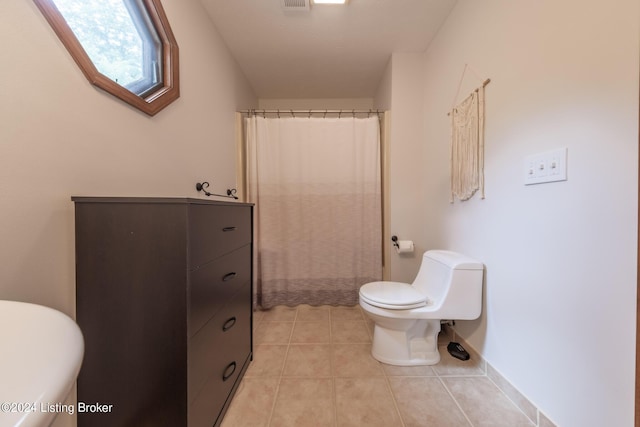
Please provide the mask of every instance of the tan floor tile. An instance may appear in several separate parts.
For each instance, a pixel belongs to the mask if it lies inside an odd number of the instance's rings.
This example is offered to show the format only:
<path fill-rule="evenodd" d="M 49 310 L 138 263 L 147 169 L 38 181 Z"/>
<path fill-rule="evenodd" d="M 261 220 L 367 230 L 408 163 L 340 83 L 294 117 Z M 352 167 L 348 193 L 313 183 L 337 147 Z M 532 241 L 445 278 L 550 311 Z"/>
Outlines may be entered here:
<path fill-rule="evenodd" d="M 333 344 L 332 349 L 332 364 L 335 377 L 362 377 L 383 376 L 384 372 L 380 363 L 371 356 L 371 344 Z"/>
<path fill-rule="evenodd" d="M 358 427 L 364 426 L 371 427 L 385 427 L 402 425 L 385 377 L 379 378 L 335 378 L 337 425 L 341 427 L 351 426 Z"/>
<path fill-rule="evenodd" d="M 395 377 L 389 379 L 392 391 L 395 398 L 403 420 L 406 427 L 438 426 L 447 427 L 469 427 L 470 424 L 458 407 L 438 377 L 422 378 Z"/>
<path fill-rule="evenodd" d="M 371 338 L 367 329 L 366 323 L 363 321 L 343 321 L 335 320 L 331 322 L 331 338 L 333 343 L 371 343 Z"/>
<path fill-rule="evenodd" d="M 464 375 L 469 376 L 480 376 L 485 375 L 484 364 L 480 362 L 477 358 L 472 357 L 471 359 L 465 361 L 457 359 L 450 355 L 446 346 L 440 346 L 438 347 L 441 358 L 440 362 L 432 367 L 438 375 L 447 376 L 451 375 L 456 376 Z"/>
<path fill-rule="evenodd" d="M 254 310 L 253 315 L 253 319 L 254 323 L 259 322 L 263 319 L 264 315 L 264 311 L 260 310 Z"/>
<path fill-rule="evenodd" d="M 534 425 L 487 377 L 442 377 L 441 379 L 449 390 L 471 422 L 476 427 L 488 426 L 495 427 L 529 427 Z"/>
<path fill-rule="evenodd" d="M 319 322 L 295 322 L 294 329 L 291 338 L 291 343 L 330 343 L 330 332 L 329 323 L 325 321 L 321 321 Z"/>
<path fill-rule="evenodd" d="M 330 306 L 321 306 L 300 305 L 298 308 L 297 321 L 329 321 L 330 313 Z"/>
<path fill-rule="evenodd" d="M 538 411 L 534 404 L 532 403 L 496 370 L 491 365 L 487 365 L 487 377 L 497 386 L 530 420 L 535 421 L 538 417 Z M 540 423 L 542 426 L 542 417 Z"/>
<path fill-rule="evenodd" d="M 280 384 L 271 421 L 271 426 L 286 427 L 311 427 L 316 426 L 320 427 L 333 426 L 335 417 L 333 390 L 333 382 L 331 378 L 321 379 L 301 379 L 283 378 Z"/>
<path fill-rule="evenodd" d="M 258 345 L 261 344 L 289 344 L 291 333 L 293 328 L 294 322 L 274 322 L 262 321 L 256 330 L 254 336 L 254 344 Z"/>
<path fill-rule="evenodd" d="M 279 379 L 275 378 L 248 378 L 244 377 L 222 422 L 221 427 L 251 427 L 268 426 L 271 412 L 275 401 L 275 397 L 278 386 Z"/>
<path fill-rule="evenodd" d="M 277 306 L 270 309 L 262 311 L 263 318 L 261 319 L 264 321 L 293 321 L 296 319 L 297 309 L 296 307 L 281 306 Z"/>
<path fill-rule="evenodd" d="M 372 319 L 371 319 L 363 313 L 363 316 L 365 320 L 366 326 L 367 324 L 367 329 L 371 338 L 373 338 L 373 333 L 375 326 L 375 324 Z"/>
<path fill-rule="evenodd" d="M 446 347 L 449 337 L 439 336 L 441 360 L 437 365 L 404 367 L 383 364 L 371 357 L 371 342 L 373 323 L 359 307 L 303 306 L 295 308 L 281 307 L 254 313 L 254 359 L 244 377 L 223 422 L 222 427 L 264 426 L 273 427 L 337 426 L 434 427 L 470 426 L 470 421 L 474 427 L 490 426 L 529 427 L 533 425 L 527 418 L 496 386 L 486 375 L 485 363 L 473 351 L 471 361 L 461 361 L 448 354 Z M 548 420 L 542 416 L 541 425 L 554 425 Z"/>
<path fill-rule="evenodd" d="M 384 371 L 387 376 L 398 376 L 421 377 L 429 377 L 436 376 L 436 374 L 431 366 L 424 365 L 418 366 L 397 366 L 385 364 L 383 362 L 382 366 Z"/>
<path fill-rule="evenodd" d="M 364 319 L 362 311 L 358 305 L 352 307 L 344 306 L 340 306 L 334 307 L 333 305 L 330 309 L 331 315 L 331 321 L 338 320 L 362 320 Z"/>
<path fill-rule="evenodd" d="M 283 376 L 290 377 L 329 377 L 332 375 L 331 362 L 331 347 L 327 344 L 309 344 L 293 345 L 289 346 L 285 367 L 283 372 Z"/>
<path fill-rule="evenodd" d="M 281 375 L 284 365 L 285 357 L 287 353 L 287 345 L 256 345 L 254 348 L 253 360 L 250 364 L 245 375 L 248 377 L 277 377 Z"/>

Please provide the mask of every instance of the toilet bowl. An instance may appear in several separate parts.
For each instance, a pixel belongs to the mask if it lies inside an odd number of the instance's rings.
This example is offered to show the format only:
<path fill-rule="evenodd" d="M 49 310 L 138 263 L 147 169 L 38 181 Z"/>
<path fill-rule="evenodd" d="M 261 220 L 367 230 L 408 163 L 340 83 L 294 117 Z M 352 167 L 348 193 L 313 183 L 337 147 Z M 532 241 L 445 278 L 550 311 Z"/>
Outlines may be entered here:
<path fill-rule="evenodd" d="M 478 261 L 456 252 L 441 250 L 432 250 L 424 253 L 420 269 L 412 284 L 398 282 L 382 281 L 367 283 L 359 289 L 359 303 L 365 313 L 375 323 L 372 347 L 372 357 L 384 363 L 401 366 L 432 365 L 440 361 L 437 339 L 442 320 L 471 320 L 480 317 L 482 302 L 482 288 L 484 265 Z"/>

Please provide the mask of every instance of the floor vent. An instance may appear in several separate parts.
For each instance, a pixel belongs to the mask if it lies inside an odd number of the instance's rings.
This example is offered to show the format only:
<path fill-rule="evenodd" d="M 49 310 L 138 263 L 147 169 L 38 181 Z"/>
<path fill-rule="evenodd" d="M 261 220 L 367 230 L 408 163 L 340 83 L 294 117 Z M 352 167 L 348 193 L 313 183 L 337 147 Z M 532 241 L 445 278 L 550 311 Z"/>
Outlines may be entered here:
<path fill-rule="evenodd" d="M 310 0 L 282 0 L 282 7 L 285 12 L 296 11 L 310 11 Z"/>

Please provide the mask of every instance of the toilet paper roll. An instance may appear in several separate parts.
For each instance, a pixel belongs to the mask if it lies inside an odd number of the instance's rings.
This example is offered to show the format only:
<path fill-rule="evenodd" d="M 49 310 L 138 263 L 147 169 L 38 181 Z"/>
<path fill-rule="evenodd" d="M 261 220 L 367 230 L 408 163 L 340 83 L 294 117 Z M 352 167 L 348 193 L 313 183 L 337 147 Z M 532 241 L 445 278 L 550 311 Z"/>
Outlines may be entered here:
<path fill-rule="evenodd" d="M 397 241 L 398 246 L 396 248 L 396 252 L 400 254 L 403 253 L 412 253 L 414 250 L 414 245 L 413 241 L 407 240 L 401 240 Z"/>

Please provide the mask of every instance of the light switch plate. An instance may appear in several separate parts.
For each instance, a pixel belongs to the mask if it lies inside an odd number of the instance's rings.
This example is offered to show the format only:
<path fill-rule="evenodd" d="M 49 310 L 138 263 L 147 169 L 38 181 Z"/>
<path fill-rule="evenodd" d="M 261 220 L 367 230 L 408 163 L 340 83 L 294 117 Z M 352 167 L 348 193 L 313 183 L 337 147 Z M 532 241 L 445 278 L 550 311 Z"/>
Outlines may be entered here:
<path fill-rule="evenodd" d="M 524 185 L 537 184 L 567 180 L 567 148 L 561 148 L 555 150 L 525 157 L 524 166 Z"/>

